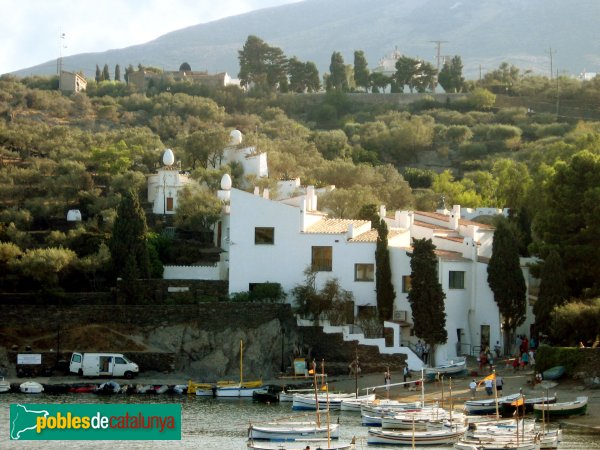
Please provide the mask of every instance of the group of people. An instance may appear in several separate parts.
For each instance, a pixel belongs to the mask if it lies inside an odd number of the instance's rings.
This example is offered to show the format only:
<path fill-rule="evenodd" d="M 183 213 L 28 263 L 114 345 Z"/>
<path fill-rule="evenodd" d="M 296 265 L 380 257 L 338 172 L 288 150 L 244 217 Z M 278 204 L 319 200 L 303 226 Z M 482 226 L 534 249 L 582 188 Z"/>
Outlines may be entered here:
<path fill-rule="evenodd" d="M 491 377 L 486 377 L 483 381 L 485 391 L 488 396 L 492 395 L 494 391 L 494 380 L 495 382 L 496 390 L 498 394 L 502 393 L 504 380 L 500 375 L 496 375 L 495 378 Z M 482 382 L 478 382 L 474 379 L 470 382 L 469 386 L 471 393 L 471 399 L 475 398 L 477 389 Z"/>
<path fill-rule="evenodd" d="M 515 343 L 515 351 L 512 360 L 512 366 L 514 371 L 527 368 L 527 366 L 531 366 L 535 365 L 535 351 L 537 344 L 535 337 L 532 337 L 530 341 L 525 335 L 517 335 Z"/>

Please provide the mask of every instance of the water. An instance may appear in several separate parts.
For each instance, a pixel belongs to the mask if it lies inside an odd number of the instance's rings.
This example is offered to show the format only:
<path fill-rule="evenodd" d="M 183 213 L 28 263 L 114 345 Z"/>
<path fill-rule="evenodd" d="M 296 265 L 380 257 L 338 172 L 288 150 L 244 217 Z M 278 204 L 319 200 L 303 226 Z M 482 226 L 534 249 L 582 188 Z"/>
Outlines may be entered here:
<path fill-rule="evenodd" d="M 99 396 L 92 394 L 69 394 L 57 396 L 43 394 L 26 396 L 22 394 L 10 394 L 0 395 L 0 449 L 78 449 L 84 447 L 88 449 L 162 449 L 241 450 L 246 449 L 248 422 L 263 422 L 286 417 L 297 418 L 303 415 L 292 411 L 290 403 L 267 405 L 253 402 L 249 399 L 209 399 L 183 395 L 179 396 L 162 395 L 154 396 L 135 395 Z M 176 441 L 40 441 L 10 441 L 8 437 L 9 423 L 9 407 L 10 403 L 180 403 L 182 407 L 182 441 Z M 333 411 L 330 420 L 340 422 L 340 442 L 348 442 L 356 435 L 358 450 L 369 449 L 411 448 L 399 446 L 370 446 L 366 445 L 367 427 L 361 426 L 359 413 Z M 581 434 L 568 430 L 564 430 L 562 443 L 559 448 L 567 450 L 585 449 L 590 450 L 600 449 L 600 440 L 597 435 Z M 431 450 L 447 450 L 453 447 L 422 447 Z M 314 418 L 314 414 L 307 413 L 310 419 Z"/>

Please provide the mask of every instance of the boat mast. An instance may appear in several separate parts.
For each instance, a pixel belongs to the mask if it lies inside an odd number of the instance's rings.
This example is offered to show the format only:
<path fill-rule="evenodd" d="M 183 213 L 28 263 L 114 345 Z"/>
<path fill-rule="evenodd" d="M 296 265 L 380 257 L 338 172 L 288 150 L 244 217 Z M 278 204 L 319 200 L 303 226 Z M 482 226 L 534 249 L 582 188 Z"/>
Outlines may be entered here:
<path fill-rule="evenodd" d="M 243 340 L 240 340 L 240 388 L 243 382 Z"/>
<path fill-rule="evenodd" d="M 316 412 L 316 416 L 317 428 L 321 427 L 320 426 L 320 415 L 319 410 L 318 389 L 317 381 L 316 368 L 316 361 L 313 359 L 312 365 L 313 369 L 313 374 L 314 382 L 313 380 L 315 399 Z"/>

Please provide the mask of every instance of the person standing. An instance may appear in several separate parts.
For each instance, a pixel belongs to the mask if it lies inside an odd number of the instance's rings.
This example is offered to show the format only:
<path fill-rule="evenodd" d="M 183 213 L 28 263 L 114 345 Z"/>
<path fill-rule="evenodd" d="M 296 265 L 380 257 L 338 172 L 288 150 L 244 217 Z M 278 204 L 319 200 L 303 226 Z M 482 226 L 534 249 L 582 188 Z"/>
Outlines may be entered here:
<path fill-rule="evenodd" d="M 405 365 L 403 369 L 403 379 L 404 383 L 408 382 L 407 381 L 407 379 L 410 375 L 410 374 L 408 366 L 409 365 Z M 408 388 L 408 385 L 406 384 L 404 384 L 404 388 Z"/>
<path fill-rule="evenodd" d="M 428 360 L 430 351 L 430 347 L 429 343 L 426 342 L 423 346 L 423 361 L 426 365 L 429 361 Z"/>
<path fill-rule="evenodd" d="M 470 383 L 469 386 L 471 393 L 471 398 L 474 399 L 476 395 L 477 383 L 474 378 Z"/>
<path fill-rule="evenodd" d="M 490 377 L 490 379 L 485 379 L 484 384 L 485 390 L 488 396 L 491 396 L 493 392 L 493 381 Z"/>
<path fill-rule="evenodd" d="M 496 391 L 499 393 L 501 393 L 503 389 L 503 380 L 501 376 L 497 375 L 496 378 Z"/>
<path fill-rule="evenodd" d="M 386 392 L 387 397 L 389 400 L 389 394 L 391 382 L 391 375 L 388 367 L 386 372 L 384 374 L 384 381 Z"/>

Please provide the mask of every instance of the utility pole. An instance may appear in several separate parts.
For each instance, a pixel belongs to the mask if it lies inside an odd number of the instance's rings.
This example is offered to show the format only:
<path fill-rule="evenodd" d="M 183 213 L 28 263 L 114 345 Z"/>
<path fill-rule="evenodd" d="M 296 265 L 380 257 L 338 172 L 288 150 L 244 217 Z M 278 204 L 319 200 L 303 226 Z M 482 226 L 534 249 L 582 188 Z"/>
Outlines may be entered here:
<path fill-rule="evenodd" d="M 58 39 L 59 47 L 59 55 L 57 67 L 58 81 L 59 91 L 61 91 L 62 85 L 62 65 L 63 61 L 62 54 L 62 49 L 67 47 L 64 46 L 64 41 L 66 36 L 65 33 L 62 33 L 59 28 L 59 41 Z"/>
<path fill-rule="evenodd" d="M 446 43 L 449 41 L 436 40 L 432 40 L 434 41 L 429 41 L 436 44 L 436 51 L 437 67 L 438 73 L 440 69 L 441 57 L 441 45 L 442 43 Z"/>
<path fill-rule="evenodd" d="M 557 51 L 552 49 L 550 46 L 549 50 L 545 50 L 547 51 L 545 52 L 549 54 L 550 62 L 550 79 L 552 79 L 553 75 L 553 55 L 556 54 Z"/>

